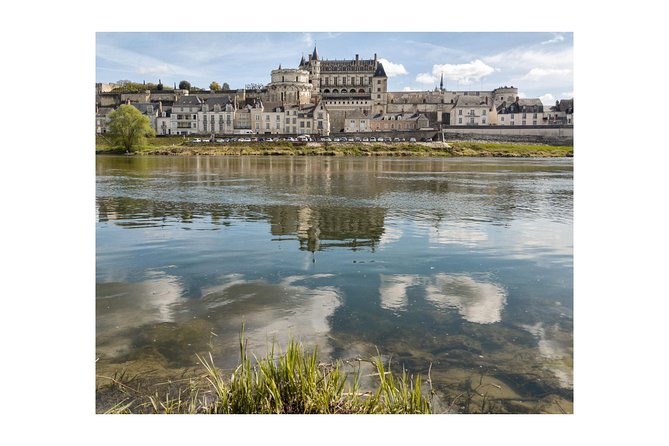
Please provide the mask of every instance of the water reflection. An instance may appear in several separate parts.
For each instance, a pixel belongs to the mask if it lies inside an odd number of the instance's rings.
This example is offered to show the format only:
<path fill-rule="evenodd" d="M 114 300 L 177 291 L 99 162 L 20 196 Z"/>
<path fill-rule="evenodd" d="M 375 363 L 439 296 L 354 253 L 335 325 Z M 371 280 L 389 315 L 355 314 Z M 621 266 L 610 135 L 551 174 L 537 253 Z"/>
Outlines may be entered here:
<path fill-rule="evenodd" d="M 244 322 L 251 352 L 261 354 L 272 337 L 283 344 L 295 335 L 311 346 L 317 346 L 322 359 L 382 351 L 418 371 L 432 363 L 435 388 L 442 388 L 484 369 L 492 382 L 507 386 L 500 395 L 533 401 L 553 393 L 569 400 L 572 383 L 572 160 L 465 160 L 330 158 L 202 158 L 98 157 L 96 199 L 97 350 L 103 361 L 121 364 L 155 358 L 168 367 L 193 366 L 196 353 L 211 352 L 222 367 L 233 367 L 238 359 L 238 334 Z"/>
<path fill-rule="evenodd" d="M 483 280 L 476 280 L 470 276 L 439 273 L 431 276 L 405 275 L 380 275 L 380 285 L 379 290 L 381 307 L 388 310 L 399 311 L 407 310 L 408 306 L 407 290 L 412 287 L 416 287 L 423 291 L 426 301 L 432 304 L 438 310 L 446 311 L 456 309 L 465 321 L 481 324 L 500 322 L 502 311 L 506 303 L 507 293 L 501 285 Z"/>
<path fill-rule="evenodd" d="M 438 308 L 456 308 L 462 317 L 467 321 L 482 324 L 498 323 L 501 319 L 502 310 L 506 303 L 506 292 L 503 287 L 498 284 L 476 280 L 469 276 L 459 275 L 437 274 L 426 288 L 426 299 L 431 302 Z"/>
<path fill-rule="evenodd" d="M 117 282 L 98 283 L 96 287 L 96 314 L 97 348 L 99 352 L 108 356 L 116 356 L 129 352 L 131 341 L 121 334 L 137 327 L 152 323 L 170 322 L 174 321 L 177 304 L 184 302 L 184 290 L 178 278 L 159 271 L 149 271 L 147 280 L 137 283 Z"/>

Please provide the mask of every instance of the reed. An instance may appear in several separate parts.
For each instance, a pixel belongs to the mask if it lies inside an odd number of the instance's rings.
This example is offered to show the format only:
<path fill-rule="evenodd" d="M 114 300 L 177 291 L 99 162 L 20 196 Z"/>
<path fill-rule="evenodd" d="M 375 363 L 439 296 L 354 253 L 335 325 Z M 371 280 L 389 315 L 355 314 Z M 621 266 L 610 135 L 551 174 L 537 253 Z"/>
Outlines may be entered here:
<path fill-rule="evenodd" d="M 317 348 L 310 352 L 299 342 L 291 339 L 284 352 L 278 351 L 275 343 L 270 344 L 264 357 L 258 358 L 249 356 L 243 330 L 239 340 L 240 362 L 231 374 L 227 375 L 215 366 L 212 354 L 197 357 L 204 371 L 199 377 L 191 378 L 177 389 L 145 395 L 128 392 L 126 397 L 104 413 L 160 413 L 275 414 L 400 414 L 431 413 L 431 390 L 425 394 L 420 377 L 413 378 L 404 369 L 398 377 L 390 371 L 390 363 L 384 364 L 380 355 L 368 360 L 359 359 L 352 373 L 345 372 L 346 365 L 340 361 L 322 363 L 318 361 Z M 372 377 L 378 377 L 375 389 L 360 389 L 361 365 L 364 361 L 373 365 Z"/>

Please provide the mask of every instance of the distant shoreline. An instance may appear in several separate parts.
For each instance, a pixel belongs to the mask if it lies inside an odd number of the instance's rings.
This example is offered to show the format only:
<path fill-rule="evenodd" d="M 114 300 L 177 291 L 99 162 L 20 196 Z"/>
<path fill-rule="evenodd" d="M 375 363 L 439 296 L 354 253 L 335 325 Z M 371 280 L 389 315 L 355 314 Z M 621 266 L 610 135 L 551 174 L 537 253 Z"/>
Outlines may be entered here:
<path fill-rule="evenodd" d="M 460 141 L 449 142 L 409 143 L 334 143 L 312 142 L 307 143 L 271 142 L 236 143 L 221 144 L 215 143 L 184 143 L 168 145 L 164 144 L 149 145 L 136 150 L 133 155 L 201 156 L 367 156 L 395 157 L 400 156 L 429 157 L 573 157 L 573 146 L 532 145 L 515 143 Z M 96 146 L 96 154 L 125 154 L 125 150 L 110 147 L 99 143 Z"/>

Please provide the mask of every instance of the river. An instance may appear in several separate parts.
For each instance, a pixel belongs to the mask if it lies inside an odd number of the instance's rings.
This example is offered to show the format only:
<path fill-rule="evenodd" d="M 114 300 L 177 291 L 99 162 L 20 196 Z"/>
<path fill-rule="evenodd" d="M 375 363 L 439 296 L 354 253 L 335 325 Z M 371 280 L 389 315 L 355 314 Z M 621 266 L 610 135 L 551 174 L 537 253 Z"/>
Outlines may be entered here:
<path fill-rule="evenodd" d="M 462 395 L 470 388 L 494 401 L 492 412 L 573 412 L 573 159 L 306 157 L 189 157 L 97 156 L 96 161 L 96 351 L 99 370 L 142 364 L 170 373 L 197 366 L 196 353 L 211 352 L 220 368 L 233 368 L 238 359 L 238 338 L 243 322 L 250 349 L 261 354 L 272 340 L 283 346 L 291 336 L 318 350 L 321 360 L 347 360 L 379 354 L 392 361 L 393 370 L 429 375 L 442 410 L 465 410 Z"/>

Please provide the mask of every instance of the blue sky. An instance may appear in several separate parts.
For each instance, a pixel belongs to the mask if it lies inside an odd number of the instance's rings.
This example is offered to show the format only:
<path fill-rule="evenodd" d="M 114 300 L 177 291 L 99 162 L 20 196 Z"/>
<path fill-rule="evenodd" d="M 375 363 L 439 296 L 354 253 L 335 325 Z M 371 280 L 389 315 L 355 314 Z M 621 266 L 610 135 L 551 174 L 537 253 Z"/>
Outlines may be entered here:
<path fill-rule="evenodd" d="M 469 33 L 359 32 L 195 33 L 187 32 L 171 33 L 97 32 L 96 37 L 96 82 L 114 82 L 123 79 L 139 82 L 162 82 L 169 86 L 187 79 L 192 85 L 207 89 L 211 81 L 226 82 L 233 88 L 241 88 L 247 83 L 268 84 L 271 70 L 279 67 L 296 68 L 302 55 L 310 54 L 316 44 L 321 59 L 353 59 L 357 53 L 362 58 L 373 58 L 375 53 L 383 62 L 388 75 L 390 91 L 434 89 L 443 73 L 447 90 L 490 90 L 499 86 L 517 86 L 521 97 L 539 97 L 548 105 L 559 99 L 573 97 L 573 32 L 541 32 Z"/>

